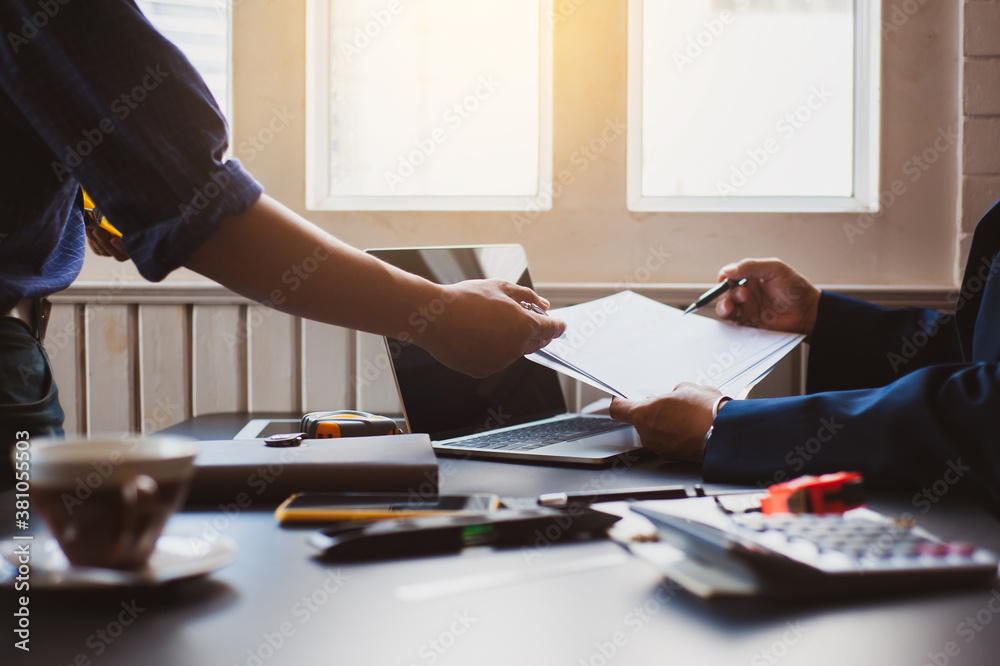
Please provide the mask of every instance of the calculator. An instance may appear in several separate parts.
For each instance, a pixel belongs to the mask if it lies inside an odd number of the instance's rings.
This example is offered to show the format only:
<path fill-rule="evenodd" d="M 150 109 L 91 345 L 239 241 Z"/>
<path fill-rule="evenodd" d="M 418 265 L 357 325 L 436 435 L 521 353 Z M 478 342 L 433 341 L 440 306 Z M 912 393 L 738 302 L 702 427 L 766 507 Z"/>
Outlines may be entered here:
<path fill-rule="evenodd" d="M 722 498 L 707 497 L 634 503 L 630 508 L 656 525 L 660 543 L 629 543 L 628 550 L 659 568 L 663 573 L 696 594 L 705 597 L 767 595 L 779 596 L 848 595 L 970 585 L 990 585 L 997 578 L 998 556 L 967 541 L 944 541 L 916 525 L 913 516 L 889 517 L 863 507 L 840 514 L 765 514 L 746 510 L 745 497 L 740 507 L 728 506 Z"/>

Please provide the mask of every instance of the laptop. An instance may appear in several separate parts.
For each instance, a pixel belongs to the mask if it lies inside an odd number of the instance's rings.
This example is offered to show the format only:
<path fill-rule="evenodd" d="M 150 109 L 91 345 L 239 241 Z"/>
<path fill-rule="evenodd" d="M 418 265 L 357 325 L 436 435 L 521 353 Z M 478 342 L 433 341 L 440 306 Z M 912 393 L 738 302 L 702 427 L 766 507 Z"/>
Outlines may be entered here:
<path fill-rule="evenodd" d="M 387 349 L 409 433 L 429 433 L 435 451 L 441 454 L 506 461 L 558 463 L 598 466 L 610 464 L 616 457 L 642 448 L 634 428 L 604 416 L 569 414 L 557 372 L 522 357 L 502 371 L 484 379 L 475 379 L 450 369 L 417 346 L 386 337 Z M 532 288 L 525 251 L 519 244 L 466 247 L 444 247 L 372 249 L 369 253 L 397 267 L 440 284 L 449 284 L 468 279 L 499 278 Z"/>

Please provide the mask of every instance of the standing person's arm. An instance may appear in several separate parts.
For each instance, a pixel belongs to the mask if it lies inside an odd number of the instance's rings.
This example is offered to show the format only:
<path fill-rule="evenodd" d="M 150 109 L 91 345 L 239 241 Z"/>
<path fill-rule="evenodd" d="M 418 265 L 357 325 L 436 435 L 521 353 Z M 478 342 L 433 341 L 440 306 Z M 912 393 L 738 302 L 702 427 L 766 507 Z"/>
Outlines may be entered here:
<path fill-rule="evenodd" d="M 404 272 L 342 243 L 265 195 L 241 215 L 223 220 L 218 229 L 190 259 L 187 266 L 246 296 L 295 315 L 415 342 L 448 366 L 478 377 L 493 373 L 523 355 L 540 349 L 565 329 L 563 322 L 528 312 L 517 303 L 526 300 L 547 309 L 549 303 L 529 289 L 498 280 L 472 280 L 444 287 Z"/>

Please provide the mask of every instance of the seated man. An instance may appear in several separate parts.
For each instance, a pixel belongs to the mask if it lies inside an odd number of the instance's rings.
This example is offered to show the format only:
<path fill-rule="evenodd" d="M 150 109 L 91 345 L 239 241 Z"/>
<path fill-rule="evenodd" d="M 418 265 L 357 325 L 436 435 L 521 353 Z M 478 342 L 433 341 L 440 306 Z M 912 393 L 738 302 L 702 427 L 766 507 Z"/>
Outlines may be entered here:
<path fill-rule="evenodd" d="M 980 221 L 974 237 L 954 315 L 923 309 L 890 310 L 820 290 L 784 263 L 776 260 L 747 260 L 722 268 L 719 280 L 748 278 L 747 286 L 731 290 L 716 304 L 719 316 L 743 324 L 806 334 L 811 344 L 806 396 L 728 402 L 713 388 L 682 383 L 672 393 L 643 400 L 613 400 L 611 416 L 635 425 L 645 445 L 667 459 L 702 462 L 705 481 L 768 485 L 801 475 L 842 471 L 861 471 L 868 481 L 881 486 L 926 487 L 915 501 L 928 506 L 955 485 L 971 493 L 995 512 L 1000 512 L 1000 280 L 995 277 L 1000 268 L 1000 201 Z"/>

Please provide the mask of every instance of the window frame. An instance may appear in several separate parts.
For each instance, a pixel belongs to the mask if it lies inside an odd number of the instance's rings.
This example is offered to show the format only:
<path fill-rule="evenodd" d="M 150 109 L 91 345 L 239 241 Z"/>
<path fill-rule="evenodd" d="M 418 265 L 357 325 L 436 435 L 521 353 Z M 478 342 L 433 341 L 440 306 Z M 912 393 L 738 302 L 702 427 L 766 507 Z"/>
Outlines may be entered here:
<path fill-rule="evenodd" d="M 225 105 L 224 118 L 231 129 L 234 123 L 235 109 L 233 83 L 234 85 L 234 45 L 233 0 L 214 0 L 210 2 L 202 3 L 181 0 L 172 4 L 183 5 L 204 6 L 212 9 L 221 15 L 226 26 L 226 68 L 225 72 L 226 80 L 226 100 L 216 100 Z M 159 32 L 160 30 L 143 8 L 141 4 L 137 4 L 138 8 Z M 232 145 L 227 148 L 226 155 L 227 159 L 232 156 Z M 152 2 L 163 1 L 165 0 L 150 0 Z"/>
<path fill-rule="evenodd" d="M 329 187 L 329 124 L 330 59 L 329 55 L 330 27 L 329 5 L 332 0 L 306 0 L 306 167 L 305 199 L 306 209 L 312 211 L 522 211 L 526 209 L 552 210 L 553 149 L 553 111 L 554 27 L 550 19 L 554 0 L 538 0 L 540 36 L 539 63 L 540 71 L 538 169 L 538 189 L 534 195 L 434 196 L 391 195 L 373 196 L 347 196 L 330 194 Z"/>
<path fill-rule="evenodd" d="M 626 196 L 628 210 L 636 212 L 780 212 L 823 213 L 875 213 L 879 210 L 880 128 L 881 90 L 881 3 L 873 0 L 855 0 L 854 81 L 854 148 L 852 197 L 813 196 L 643 196 L 642 191 L 642 156 L 643 8 L 645 0 L 628 0 L 628 28 L 627 117 Z"/>

